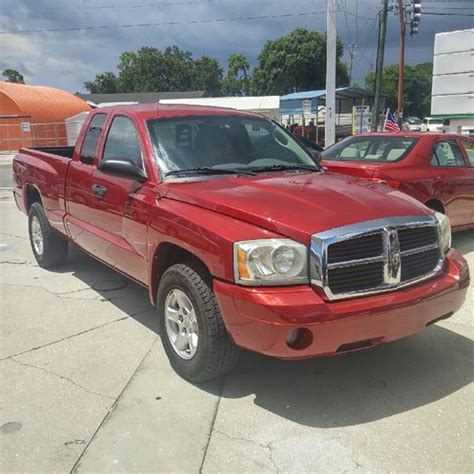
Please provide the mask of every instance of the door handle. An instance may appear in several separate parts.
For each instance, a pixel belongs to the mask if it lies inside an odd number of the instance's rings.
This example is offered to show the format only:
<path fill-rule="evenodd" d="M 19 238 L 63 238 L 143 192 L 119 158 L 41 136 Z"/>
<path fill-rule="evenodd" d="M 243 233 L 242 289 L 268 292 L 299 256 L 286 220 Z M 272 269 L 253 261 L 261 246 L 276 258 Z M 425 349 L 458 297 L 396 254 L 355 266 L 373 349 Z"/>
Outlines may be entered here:
<path fill-rule="evenodd" d="M 108 190 L 107 189 L 107 188 L 101 185 L 97 184 L 93 184 L 91 187 L 92 190 L 95 195 L 100 198 L 104 198 Z"/>

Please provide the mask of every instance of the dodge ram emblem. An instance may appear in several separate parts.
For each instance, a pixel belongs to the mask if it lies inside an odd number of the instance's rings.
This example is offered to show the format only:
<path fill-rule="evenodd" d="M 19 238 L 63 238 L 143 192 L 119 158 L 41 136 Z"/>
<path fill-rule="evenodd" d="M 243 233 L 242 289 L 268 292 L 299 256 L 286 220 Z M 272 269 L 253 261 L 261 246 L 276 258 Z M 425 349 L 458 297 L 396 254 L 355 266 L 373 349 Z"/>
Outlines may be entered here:
<path fill-rule="evenodd" d="M 401 263 L 400 246 L 398 236 L 398 232 L 395 230 L 388 230 L 388 237 L 387 242 L 388 246 L 387 253 L 387 269 L 388 277 L 391 283 L 399 283 L 401 276 Z"/>

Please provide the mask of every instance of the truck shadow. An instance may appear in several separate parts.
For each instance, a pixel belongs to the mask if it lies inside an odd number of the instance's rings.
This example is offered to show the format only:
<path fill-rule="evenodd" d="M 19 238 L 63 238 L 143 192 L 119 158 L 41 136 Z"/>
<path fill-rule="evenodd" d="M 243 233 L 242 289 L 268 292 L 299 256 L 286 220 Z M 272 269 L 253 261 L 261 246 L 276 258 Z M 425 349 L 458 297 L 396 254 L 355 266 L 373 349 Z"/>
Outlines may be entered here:
<path fill-rule="evenodd" d="M 200 385 L 199 388 L 215 395 L 231 399 L 253 396 L 256 405 L 281 417 L 302 425 L 325 428 L 356 425 L 381 419 L 426 405 L 452 394 L 473 381 L 472 358 L 474 351 L 474 342 L 466 337 L 439 325 L 434 325 L 421 334 L 367 351 L 302 361 L 281 361 L 250 353 L 244 352 L 236 369 L 226 377 L 223 384 L 216 382 Z M 72 248 L 68 263 L 61 271 L 71 273 L 100 296 L 158 335 L 158 328 L 155 309 L 149 303 L 147 290 L 77 250 Z M 468 231 L 456 235 L 453 240 L 454 244 L 464 255 L 474 251 L 474 231 Z"/>
<path fill-rule="evenodd" d="M 226 378 L 223 393 L 224 398 L 240 398 L 254 395 L 254 404 L 268 411 L 302 425 L 323 428 L 350 426 L 366 423 L 409 411 L 427 405 L 450 395 L 471 383 L 473 379 L 472 360 L 474 345 L 472 340 L 440 326 L 433 326 L 420 335 L 362 352 L 303 361 L 279 361 L 252 354 L 244 354 L 237 369 Z"/>
<path fill-rule="evenodd" d="M 474 228 L 473 230 L 469 230 L 457 233 L 453 235 L 452 242 L 453 247 L 457 249 L 464 255 L 471 252 L 474 252 Z"/>

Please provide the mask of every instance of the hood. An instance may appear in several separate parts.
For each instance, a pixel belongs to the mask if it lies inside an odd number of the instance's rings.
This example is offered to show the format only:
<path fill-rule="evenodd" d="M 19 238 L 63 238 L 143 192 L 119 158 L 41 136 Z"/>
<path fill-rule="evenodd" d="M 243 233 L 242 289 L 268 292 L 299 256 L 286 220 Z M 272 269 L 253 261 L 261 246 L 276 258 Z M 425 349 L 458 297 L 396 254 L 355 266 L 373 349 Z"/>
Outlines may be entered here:
<path fill-rule="evenodd" d="M 367 180 L 327 172 L 323 173 L 272 173 L 256 176 L 236 177 L 168 182 L 164 184 L 162 197 L 184 202 L 211 210 L 247 222 L 284 236 L 308 243 L 312 234 L 333 228 L 364 221 L 387 217 L 422 215 L 429 215 L 430 211 L 423 205 L 409 196 L 386 186 L 375 184 Z"/>

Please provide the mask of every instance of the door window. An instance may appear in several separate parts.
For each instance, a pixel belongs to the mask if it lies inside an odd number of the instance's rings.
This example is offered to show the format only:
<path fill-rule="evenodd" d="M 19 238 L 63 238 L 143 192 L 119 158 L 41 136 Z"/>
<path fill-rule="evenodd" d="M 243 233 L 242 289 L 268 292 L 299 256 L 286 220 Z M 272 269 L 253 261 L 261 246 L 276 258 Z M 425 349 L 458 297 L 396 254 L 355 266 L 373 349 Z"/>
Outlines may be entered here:
<path fill-rule="evenodd" d="M 89 123 L 89 127 L 84 138 L 81 150 L 80 156 L 80 160 L 84 163 L 88 164 L 92 164 L 97 150 L 97 146 L 101 132 L 107 116 L 106 114 L 96 114 Z"/>
<path fill-rule="evenodd" d="M 474 167 L 474 140 L 462 139 L 462 143 L 465 149 L 469 160 L 472 166 Z"/>
<path fill-rule="evenodd" d="M 433 152 L 431 162 L 431 166 L 448 167 L 461 167 L 465 166 L 464 158 L 460 149 L 456 141 L 451 140 L 447 141 L 439 141 L 434 144 Z"/>
<path fill-rule="evenodd" d="M 105 145 L 102 159 L 105 160 L 109 159 L 126 161 L 128 160 L 134 162 L 139 168 L 144 169 L 140 145 L 136 128 L 134 122 L 129 118 L 121 116 L 116 116 L 113 120 L 108 133 Z"/>

